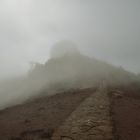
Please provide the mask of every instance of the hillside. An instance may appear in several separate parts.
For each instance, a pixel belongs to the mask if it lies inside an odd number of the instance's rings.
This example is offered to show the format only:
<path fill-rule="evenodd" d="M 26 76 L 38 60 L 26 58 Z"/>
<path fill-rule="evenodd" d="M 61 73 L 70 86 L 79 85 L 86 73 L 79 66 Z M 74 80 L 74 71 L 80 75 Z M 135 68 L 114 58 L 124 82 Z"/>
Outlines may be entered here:
<path fill-rule="evenodd" d="M 44 88 L 50 90 L 60 90 L 58 89 L 63 90 L 73 88 L 79 88 L 92 87 L 96 86 L 101 83 L 104 82 L 109 85 L 113 86 L 114 85 L 122 85 L 127 84 L 133 81 L 135 81 L 136 77 L 134 74 L 129 72 L 125 70 L 121 67 L 117 67 L 100 60 L 86 56 L 82 54 L 76 50 L 76 52 L 73 51 L 67 52 L 62 55 L 62 54 L 57 57 L 53 57 L 48 60 L 45 64 L 37 64 L 35 65 L 33 70 L 31 71 L 29 75 L 29 79 L 34 79 L 31 81 L 38 85 L 41 83 L 43 89 Z"/>
<path fill-rule="evenodd" d="M 132 73 L 127 71 L 121 67 L 117 67 L 110 64 L 104 61 L 98 60 L 96 58 L 87 56 L 82 54 L 75 46 L 73 43 L 69 42 L 65 42 L 61 42 L 56 44 L 52 50 L 50 59 L 44 64 L 35 63 L 31 69 L 26 77 L 23 77 L 5 82 L 5 83 L 0 85 L 0 90 L 2 97 L 3 95 L 3 100 L 1 100 L 0 108 L 4 108 L 5 107 L 22 103 L 27 100 L 31 99 L 37 96 L 41 96 L 44 95 L 46 96 L 54 94 L 57 92 L 61 92 L 69 90 L 68 89 L 96 87 L 100 84 L 103 83 L 109 86 L 113 86 L 126 85 L 131 83 L 132 82 L 136 81 L 137 77 L 136 75 Z M 8 99 L 7 97 L 6 95 L 8 95 Z"/>
<path fill-rule="evenodd" d="M 5 83 L 5 90 L 1 90 L 3 94 L 9 94 L 9 97 L 6 101 L 6 109 L 0 111 L 0 139 L 5 140 L 44 140 L 42 139 L 51 140 L 80 140 L 94 140 L 95 138 L 99 140 L 113 140 L 116 138 L 123 140 L 135 140 L 135 138 L 139 138 L 139 105 L 140 107 L 139 101 L 140 97 L 139 93 L 140 89 L 138 79 L 135 74 L 129 72 L 120 67 L 117 67 L 100 60 L 83 55 L 78 50 L 73 48 L 68 50 L 63 48 L 62 50 L 55 52 L 45 64 L 35 64 L 26 77 L 13 80 Z"/>
<path fill-rule="evenodd" d="M 8 108 L 4 110 L 0 111 L 0 139 L 5 140 L 61 140 L 94 140 L 95 138 L 99 140 L 115 140 L 113 139 L 122 140 L 137 140 L 140 136 L 139 132 L 140 120 L 140 96 L 131 95 L 126 91 L 128 90 L 131 92 L 139 92 L 130 89 L 130 85 L 122 88 L 118 87 L 108 89 L 101 87 L 100 90 L 92 89 L 72 90 L 47 97 L 41 97 L 29 102 L 23 104 Z"/>

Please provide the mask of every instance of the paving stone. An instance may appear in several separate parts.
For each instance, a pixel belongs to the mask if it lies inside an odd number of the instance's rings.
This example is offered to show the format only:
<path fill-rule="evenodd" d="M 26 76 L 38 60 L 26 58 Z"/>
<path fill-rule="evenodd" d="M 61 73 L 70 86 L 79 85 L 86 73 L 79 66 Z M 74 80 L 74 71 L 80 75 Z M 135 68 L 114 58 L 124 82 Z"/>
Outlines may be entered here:
<path fill-rule="evenodd" d="M 52 138 L 52 140 L 76 140 L 113 140 L 112 127 L 112 123 L 110 113 L 110 105 L 109 98 L 105 90 L 106 89 L 100 89 L 100 90 L 94 93 L 83 102 L 69 117 L 58 129 L 54 134 Z M 65 137 L 61 138 L 65 135 Z"/>

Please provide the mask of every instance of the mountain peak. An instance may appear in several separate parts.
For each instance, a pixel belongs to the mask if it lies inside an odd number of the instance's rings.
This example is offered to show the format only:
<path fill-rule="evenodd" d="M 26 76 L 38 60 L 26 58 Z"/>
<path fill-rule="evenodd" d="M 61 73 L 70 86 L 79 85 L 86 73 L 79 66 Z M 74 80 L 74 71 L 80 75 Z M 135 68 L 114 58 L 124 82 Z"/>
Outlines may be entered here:
<path fill-rule="evenodd" d="M 57 42 L 53 47 L 51 51 L 51 58 L 56 58 L 61 57 L 65 55 L 68 55 L 71 54 L 69 55 L 74 54 L 80 54 L 80 52 L 77 47 L 76 44 L 70 41 L 68 41 L 64 40 L 64 41 Z"/>

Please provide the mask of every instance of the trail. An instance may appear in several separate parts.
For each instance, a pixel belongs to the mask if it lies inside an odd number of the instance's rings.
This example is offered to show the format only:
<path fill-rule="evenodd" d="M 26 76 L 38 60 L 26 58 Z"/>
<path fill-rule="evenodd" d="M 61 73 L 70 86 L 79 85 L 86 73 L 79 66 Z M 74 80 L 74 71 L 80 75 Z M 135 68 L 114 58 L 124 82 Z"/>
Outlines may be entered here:
<path fill-rule="evenodd" d="M 71 92 L 64 93 L 58 94 L 48 98 L 44 98 L 38 99 L 32 102 L 10 108 L 1 112 L 0 117 L 0 132 L 0 139 L 7 140 L 45 140 L 43 139 L 50 140 L 113 140 L 113 131 L 112 133 L 113 127 L 112 120 L 110 112 L 110 100 L 106 89 L 104 87 L 106 86 L 101 85 L 98 90 L 92 89 L 83 89 Z"/>
<path fill-rule="evenodd" d="M 134 90 L 131 90 L 132 87 L 126 87 L 126 89 L 117 88 L 105 88 L 108 87 L 102 84 L 97 91 L 95 88 L 82 89 L 72 90 L 61 93 L 56 94 L 49 97 L 42 97 L 26 103 L 5 109 L 5 110 L 0 111 L 0 140 L 62 140 L 119 140 L 138 140 L 140 137 L 140 97 L 138 92 L 134 87 Z"/>
<path fill-rule="evenodd" d="M 57 130 L 54 134 L 52 138 L 52 140 L 112 140 L 113 138 L 113 131 L 112 119 L 110 113 L 110 103 L 109 98 L 106 91 L 103 87 L 99 87 L 101 88 L 96 92 L 95 92 L 89 97 L 84 100 L 75 110 L 68 118 Z"/>

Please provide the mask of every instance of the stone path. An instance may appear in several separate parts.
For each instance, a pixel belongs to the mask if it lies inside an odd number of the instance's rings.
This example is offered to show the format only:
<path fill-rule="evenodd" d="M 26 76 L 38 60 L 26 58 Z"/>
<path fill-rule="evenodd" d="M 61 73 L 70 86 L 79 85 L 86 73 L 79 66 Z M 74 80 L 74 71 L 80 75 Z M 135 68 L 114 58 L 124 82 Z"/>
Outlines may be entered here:
<path fill-rule="evenodd" d="M 78 107 L 60 127 L 54 134 L 52 138 L 52 140 L 113 140 L 113 136 L 112 131 L 113 127 L 112 126 L 112 119 L 110 116 L 110 107 L 109 98 L 105 90 L 100 90 L 96 92 L 92 94 L 93 95 L 89 97 Z"/>

